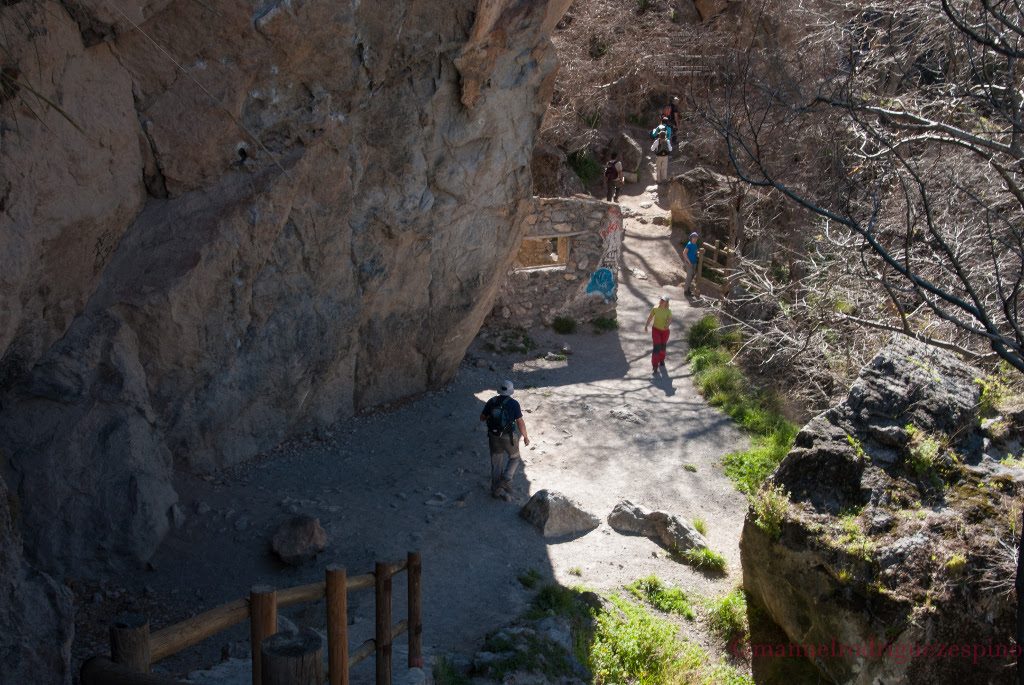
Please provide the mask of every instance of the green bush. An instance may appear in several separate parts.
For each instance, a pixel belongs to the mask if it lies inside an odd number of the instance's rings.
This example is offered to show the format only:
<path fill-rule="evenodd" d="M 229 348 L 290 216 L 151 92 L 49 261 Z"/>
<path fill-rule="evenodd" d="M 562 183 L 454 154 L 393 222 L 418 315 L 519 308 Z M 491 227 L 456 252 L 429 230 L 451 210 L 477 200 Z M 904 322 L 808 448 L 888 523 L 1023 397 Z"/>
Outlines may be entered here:
<path fill-rule="evenodd" d="M 577 328 L 577 322 L 573 319 L 569 317 L 556 317 L 551 324 L 554 331 L 560 334 L 571 334 L 576 332 Z"/>
<path fill-rule="evenodd" d="M 752 499 L 751 503 L 754 513 L 754 524 L 773 540 L 779 539 L 781 533 L 781 524 L 788 510 L 790 498 L 789 494 L 782 486 L 772 485 L 764 485 Z"/>
<path fill-rule="evenodd" d="M 590 668 L 598 685 L 605 685 L 631 683 L 638 685 L 662 685 L 676 670 L 678 645 L 676 640 L 677 628 L 669 622 L 613 595 L 610 600 L 618 611 L 603 612 L 597 617 L 595 634 L 590 651 Z"/>
<path fill-rule="evenodd" d="M 702 535 L 707 535 L 707 526 L 706 521 L 702 518 L 698 517 L 693 520 L 693 525 L 696 530 Z"/>
<path fill-rule="evenodd" d="M 598 178 L 602 173 L 602 166 L 594 157 L 592 153 L 586 149 L 582 149 L 570 154 L 568 158 L 568 164 L 582 181 L 584 184 L 588 184 Z"/>
<path fill-rule="evenodd" d="M 685 562 L 699 569 L 710 571 L 717 573 L 725 573 L 727 566 L 724 556 L 708 548 L 692 548 L 681 553 L 680 556 Z"/>
<path fill-rule="evenodd" d="M 690 600 L 683 590 L 664 585 L 657 576 L 653 575 L 639 579 L 625 587 L 636 598 L 647 602 L 664 613 L 672 613 L 682 615 L 688 619 L 693 620 L 695 616 Z"/>
<path fill-rule="evenodd" d="M 747 619 L 746 597 L 742 589 L 737 588 L 731 592 L 717 599 L 709 601 L 707 605 L 708 613 L 708 626 L 725 642 L 744 637 L 748 633 Z"/>
<path fill-rule="evenodd" d="M 443 656 L 436 661 L 433 667 L 433 677 L 436 685 L 470 685 L 471 681 L 467 675 L 458 670 L 447 656 Z"/>
<path fill-rule="evenodd" d="M 692 325 L 688 332 L 688 343 L 691 349 L 695 349 L 703 347 L 715 347 L 719 345 L 719 337 L 718 333 L 720 326 L 718 319 L 712 315 L 705 315 Z"/>
<path fill-rule="evenodd" d="M 598 317 L 590 321 L 596 333 L 599 333 L 618 330 L 619 324 L 616 318 L 612 317 Z"/>
<path fill-rule="evenodd" d="M 535 588 L 542 579 L 542 575 L 536 569 L 530 568 L 518 575 L 517 578 L 523 587 L 530 589 Z"/>

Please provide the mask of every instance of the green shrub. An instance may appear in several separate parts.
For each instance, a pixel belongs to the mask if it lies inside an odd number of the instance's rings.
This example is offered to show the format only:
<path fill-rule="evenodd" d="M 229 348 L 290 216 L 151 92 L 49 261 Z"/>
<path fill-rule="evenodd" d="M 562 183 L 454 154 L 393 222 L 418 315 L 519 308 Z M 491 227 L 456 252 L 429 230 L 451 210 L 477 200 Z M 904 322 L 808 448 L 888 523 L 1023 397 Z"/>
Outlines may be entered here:
<path fill-rule="evenodd" d="M 530 609 L 527 613 L 527 617 L 532 619 L 553 616 L 573 617 L 579 615 L 582 610 L 579 596 L 583 590 L 577 587 L 568 588 L 557 584 L 550 584 L 543 587 L 533 599 Z"/>
<path fill-rule="evenodd" d="M 602 166 L 588 149 L 583 149 L 572 153 L 568 158 L 568 164 L 582 181 L 585 184 L 589 184 L 600 176 L 602 172 Z"/>
<path fill-rule="evenodd" d="M 725 349 L 718 347 L 702 347 L 693 349 L 689 354 L 689 359 L 692 371 L 696 374 L 700 373 L 712 368 L 729 364 L 732 359 L 732 355 Z"/>
<path fill-rule="evenodd" d="M 625 587 L 636 598 L 647 602 L 664 613 L 672 613 L 682 615 L 688 619 L 693 620 L 695 616 L 690 600 L 683 590 L 667 586 L 654 574 L 645 578 L 639 579 Z"/>
<path fill-rule="evenodd" d="M 571 334 L 576 332 L 577 328 L 577 322 L 573 319 L 569 317 L 556 317 L 551 324 L 554 331 L 560 334 Z"/>
<path fill-rule="evenodd" d="M 773 540 L 778 539 L 781 534 L 781 524 L 784 519 L 789 507 L 789 494 L 782 486 L 765 484 L 752 499 L 751 504 L 755 515 L 754 523 Z"/>
<path fill-rule="evenodd" d="M 717 599 L 709 601 L 707 605 L 708 613 L 708 624 L 713 632 L 726 642 L 744 637 L 748 633 L 747 619 L 746 598 L 742 589 L 737 588 L 731 592 Z"/>
<path fill-rule="evenodd" d="M 707 531 L 707 524 L 703 518 L 698 517 L 693 520 L 693 525 L 696 530 L 702 535 L 706 535 Z"/>
<path fill-rule="evenodd" d="M 542 575 L 535 569 L 531 568 L 521 573 L 517 577 L 518 581 L 527 589 L 531 589 L 537 586 L 542 579 Z"/>
<path fill-rule="evenodd" d="M 710 571 L 717 573 L 726 573 L 727 563 L 724 556 L 708 548 L 701 547 L 688 549 L 679 555 L 685 562 L 699 569 Z"/>
<path fill-rule="evenodd" d="M 436 685 L 470 685 L 471 681 L 467 675 L 459 671 L 447 656 L 443 656 L 435 662 L 433 668 L 433 677 Z"/>
<path fill-rule="evenodd" d="M 791 449 L 796 430 L 787 430 L 781 429 L 766 436 L 758 436 L 754 438 L 752 447 L 746 451 L 730 453 L 723 460 L 725 474 L 737 485 L 739 490 L 750 497 L 756 494 L 764 481 L 772 474 Z"/>
<path fill-rule="evenodd" d="M 718 333 L 720 326 L 718 319 L 712 315 L 705 315 L 692 325 L 689 330 L 687 336 L 689 347 L 693 349 L 704 347 L 716 347 L 719 343 L 719 338 Z"/>
<path fill-rule="evenodd" d="M 619 324 L 616 318 L 612 317 L 598 317 L 590 321 L 596 333 L 614 331 L 619 329 Z"/>
<path fill-rule="evenodd" d="M 620 685 L 626 683 L 638 685 L 661 685 L 677 670 L 677 654 L 679 647 L 676 641 L 677 628 L 671 623 L 613 595 L 610 600 L 618 611 L 603 612 L 597 617 L 595 635 L 590 649 L 589 666 L 594 676 L 594 682 L 600 685 Z"/>

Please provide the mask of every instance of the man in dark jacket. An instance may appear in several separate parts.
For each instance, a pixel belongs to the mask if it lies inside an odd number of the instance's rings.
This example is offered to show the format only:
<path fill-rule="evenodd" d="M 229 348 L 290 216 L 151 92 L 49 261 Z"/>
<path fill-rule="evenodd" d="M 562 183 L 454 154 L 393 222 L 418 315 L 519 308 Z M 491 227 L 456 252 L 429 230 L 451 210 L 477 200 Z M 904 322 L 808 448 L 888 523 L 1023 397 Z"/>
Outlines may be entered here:
<path fill-rule="evenodd" d="M 511 397 L 514 391 L 513 383 L 506 379 L 501 385 L 496 396 L 488 400 L 480 416 L 480 421 L 487 423 L 489 448 L 491 459 L 491 493 L 493 497 L 508 501 L 512 501 L 512 480 L 521 462 L 518 445 L 519 441 L 517 433 L 522 435 L 524 444 L 528 446 L 530 442 L 519 403 Z"/>

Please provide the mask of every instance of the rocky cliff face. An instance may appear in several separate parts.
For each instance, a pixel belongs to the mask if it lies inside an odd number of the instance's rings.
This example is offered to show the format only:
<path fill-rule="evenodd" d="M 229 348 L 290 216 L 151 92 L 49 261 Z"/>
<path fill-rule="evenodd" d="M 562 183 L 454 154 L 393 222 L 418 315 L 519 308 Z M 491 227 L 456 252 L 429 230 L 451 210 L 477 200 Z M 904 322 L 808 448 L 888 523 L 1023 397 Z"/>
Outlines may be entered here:
<path fill-rule="evenodd" d="M 146 559 L 174 519 L 173 468 L 201 470 L 241 461 L 284 437 L 448 381 L 487 312 L 519 242 L 515 207 L 530 192 L 530 154 L 553 79 L 555 59 L 547 37 L 569 1 L 479 0 L 370 2 L 183 0 L 13 1 L 0 6 L 5 41 L 0 108 L 0 440 L 8 482 L 20 498 L 26 552 L 48 570 L 76 564 L 79 573 L 116 559 Z"/>
<path fill-rule="evenodd" d="M 1024 415 L 1004 416 L 1000 430 L 982 429 L 978 415 L 980 373 L 949 354 L 904 340 L 886 348 L 863 370 L 845 402 L 810 421 L 798 435 L 795 446 L 768 483 L 780 496 L 773 507 L 769 489 L 763 489 L 747 518 L 741 542 L 744 588 L 786 636 L 779 640 L 752 633 L 755 678 L 760 682 L 794 681 L 787 672 L 798 656 L 812 660 L 828 683 L 873 683 L 1004 682 L 1011 668 L 1016 615 L 1012 591 L 1024 469 L 998 461 L 1020 447 Z"/>

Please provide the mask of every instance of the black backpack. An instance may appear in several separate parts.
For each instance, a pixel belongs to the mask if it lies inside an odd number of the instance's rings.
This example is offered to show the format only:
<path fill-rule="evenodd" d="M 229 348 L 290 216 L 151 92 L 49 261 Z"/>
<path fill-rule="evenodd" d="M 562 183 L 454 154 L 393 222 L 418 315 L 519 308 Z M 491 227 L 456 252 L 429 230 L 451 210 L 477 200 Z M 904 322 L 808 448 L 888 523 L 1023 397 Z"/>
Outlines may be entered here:
<path fill-rule="evenodd" d="M 499 436 L 505 433 L 512 433 L 513 422 L 507 418 L 507 413 L 505 407 L 508 400 L 508 396 L 501 396 L 499 400 L 491 405 L 486 421 L 489 435 Z"/>
<path fill-rule="evenodd" d="M 610 160 L 606 165 L 604 175 L 606 179 L 613 180 L 617 178 L 618 172 L 616 166 L 616 160 Z"/>

